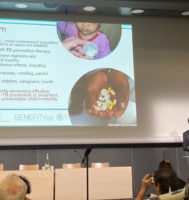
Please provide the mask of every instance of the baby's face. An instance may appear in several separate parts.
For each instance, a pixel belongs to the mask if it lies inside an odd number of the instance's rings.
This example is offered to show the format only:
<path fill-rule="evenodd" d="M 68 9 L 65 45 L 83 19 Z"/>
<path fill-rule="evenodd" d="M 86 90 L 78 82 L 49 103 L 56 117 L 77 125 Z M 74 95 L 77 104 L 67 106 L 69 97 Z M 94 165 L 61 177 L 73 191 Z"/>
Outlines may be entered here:
<path fill-rule="evenodd" d="M 98 23 L 87 23 L 80 22 L 76 23 L 76 25 L 78 29 L 79 32 L 84 35 L 89 35 L 97 32 L 99 28 L 100 24 Z"/>

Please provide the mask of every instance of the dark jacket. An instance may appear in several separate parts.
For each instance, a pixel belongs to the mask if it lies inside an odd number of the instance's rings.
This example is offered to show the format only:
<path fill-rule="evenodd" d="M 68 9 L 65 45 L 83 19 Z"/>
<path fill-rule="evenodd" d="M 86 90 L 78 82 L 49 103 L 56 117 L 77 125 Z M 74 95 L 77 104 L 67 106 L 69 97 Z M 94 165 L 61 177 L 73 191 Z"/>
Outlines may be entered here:
<path fill-rule="evenodd" d="M 189 130 L 188 130 L 184 132 L 183 135 L 183 150 L 185 151 L 189 151 Z"/>

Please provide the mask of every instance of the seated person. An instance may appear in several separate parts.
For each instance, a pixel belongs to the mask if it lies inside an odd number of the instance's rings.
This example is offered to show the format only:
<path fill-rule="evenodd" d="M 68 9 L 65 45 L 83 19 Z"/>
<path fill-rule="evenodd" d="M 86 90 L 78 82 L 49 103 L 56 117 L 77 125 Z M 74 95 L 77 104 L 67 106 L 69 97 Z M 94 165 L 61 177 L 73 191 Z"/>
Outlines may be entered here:
<path fill-rule="evenodd" d="M 161 169 L 170 170 L 173 172 L 178 179 L 179 184 L 178 182 L 179 185 L 180 183 L 180 188 L 184 188 L 184 187 L 186 184 L 187 183 L 178 177 L 176 172 L 172 166 L 169 160 L 164 160 L 160 162 L 159 167 L 158 169 L 161 170 Z"/>
<path fill-rule="evenodd" d="M 30 194 L 31 192 L 31 185 L 27 178 L 23 176 L 21 176 L 19 175 L 18 177 L 25 182 L 26 186 L 27 186 L 27 190 L 26 194 Z M 24 200 L 31 200 L 29 198 L 25 196 Z"/>
<path fill-rule="evenodd" d="M 20 179 L 17 175 L 11 174 L 12 175 L 8 175 L 0 184 L 0 200 L 24 200 L 25 197 L 27 192 L 27 186 L 24 181 Z"/>
<path fill-rule="evenodd" d="M 142 180 L 142 186 L 135 200 L 143 200 L 146 194 L 146 192 L 150 185 L 153 184 L 155 190 L 157 195 L 159 196 L 160 195 L 165 194 L 169 192 L 169 188 L 172 192 L 173 191 L 181 189 L 179 182 L 178 177 L 176 177 L 174 173 L 170 170 L 169 170 L 162 169 L 155 171 L 153 179 L 150 175 L 151 174 L 146 174 Z"/>

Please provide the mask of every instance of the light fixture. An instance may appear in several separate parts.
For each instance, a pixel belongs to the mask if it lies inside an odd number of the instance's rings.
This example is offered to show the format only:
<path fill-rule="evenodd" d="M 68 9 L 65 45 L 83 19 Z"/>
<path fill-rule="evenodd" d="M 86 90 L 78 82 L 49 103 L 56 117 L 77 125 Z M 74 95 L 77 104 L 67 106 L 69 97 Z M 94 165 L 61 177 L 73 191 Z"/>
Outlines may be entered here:
<path fill-rule="evenodd" d="M 131 8 L 124 7 L 120 7 L 119 10 L 120 10 L 120 14 L 123 15 L 130 15 L 131 13 Z"/>
<path fill-rule="evenodd" d="M 132 13 L 135 14 L 140 14 L 144 12 L 144 10 L 140 9 L 139 9 L 132 10 Z"/>
<path fill-rule="evenodd" d="M 189 16 L 189 11 L 185 11 L 180 14 L 184 16 Z"/>
<path fill-rule="evenodd" d="M 24 9 L 28 7 L 28 5 L 26 4 L 20 3 L 18 3 L 14 5 L 16 8 Z"/>
<path fill-rule="evenodd" d="M 86 6 L 82 8 L 84 9 L 83 10 L 86 12 L 92 12 L 96 11 L 96 7 L 92 6 Z"/>

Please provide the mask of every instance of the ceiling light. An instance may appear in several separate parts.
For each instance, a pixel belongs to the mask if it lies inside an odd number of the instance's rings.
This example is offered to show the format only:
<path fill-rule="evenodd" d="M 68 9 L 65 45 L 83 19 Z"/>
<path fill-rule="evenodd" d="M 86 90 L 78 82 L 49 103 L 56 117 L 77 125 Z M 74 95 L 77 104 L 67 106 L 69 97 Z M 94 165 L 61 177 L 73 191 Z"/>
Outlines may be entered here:
<path fill-rule="evenodd" d="M 140 14 L 144 12 L 144 10 L 140 9 L 139 9 L 132 10 L 132 13 L 135 14 Z"/>
<path fill-rule="evenodd" d="M 131 8 L 124 7 L 120 7 L 119 10 L 120 10 L 120 14 L 123 15 L 130 15 L 131 13 Z"/>
<path fill-rule="evenodd" d="M 189 11 L 185 11 L 180 14 L 184 16 L 189 16 Z"/>
<path fill-rule="evenodd" d="M 96 7 L 92 6 L 87 6 L 83 7 L 83 10 L 87 12 L 92 12 L 96 11 Z"/>
<path fill-rule="evenodd" d="M 19 3 L 14 5 L 16 8 L 20 8 L 23 9 L 28 7 L 28 5 L 26 4 Z"/>

